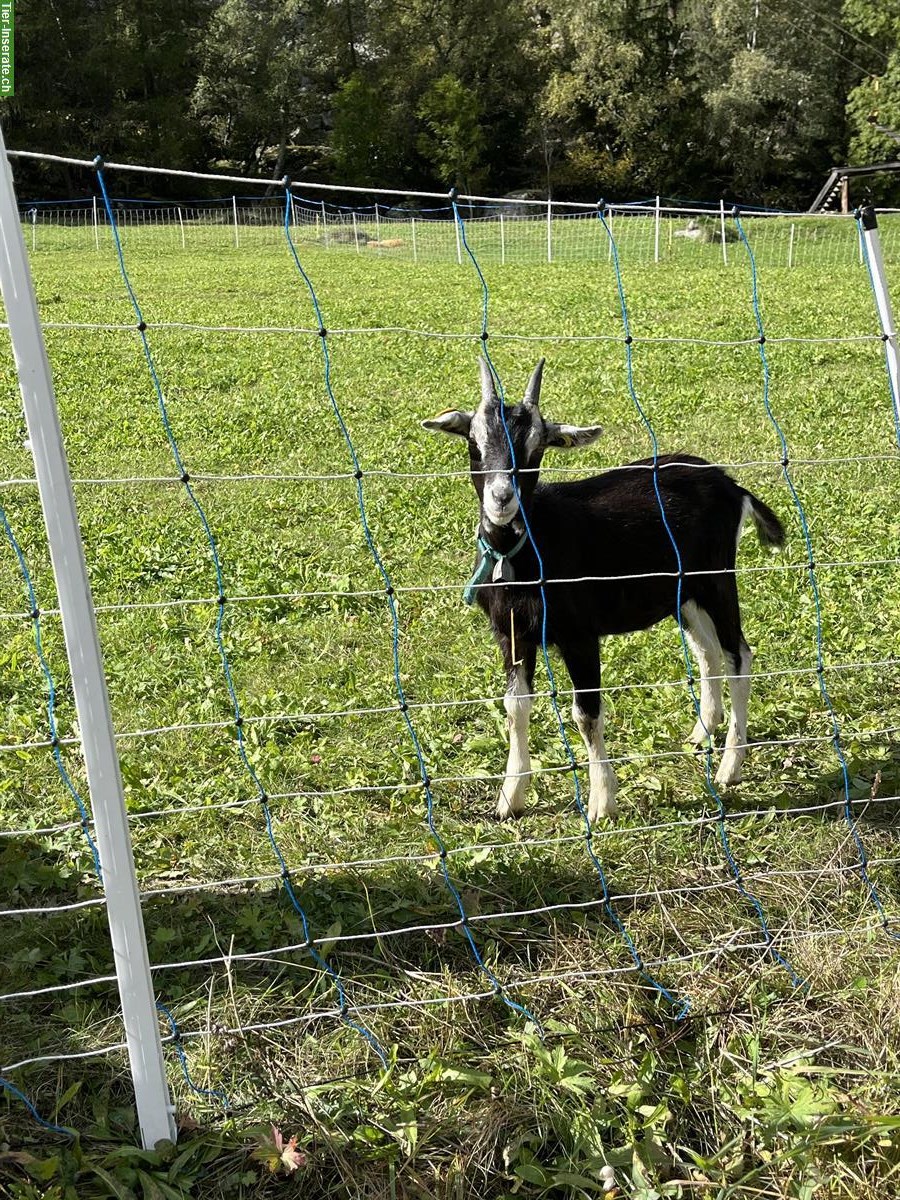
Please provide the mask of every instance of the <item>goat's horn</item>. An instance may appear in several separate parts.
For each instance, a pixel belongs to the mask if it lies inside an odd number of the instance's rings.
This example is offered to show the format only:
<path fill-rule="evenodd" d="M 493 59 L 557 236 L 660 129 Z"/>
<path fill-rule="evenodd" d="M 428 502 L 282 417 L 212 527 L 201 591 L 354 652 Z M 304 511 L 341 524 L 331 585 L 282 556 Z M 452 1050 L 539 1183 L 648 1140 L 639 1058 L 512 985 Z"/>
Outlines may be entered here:
<path fill-rule="evenodd" d="M 491 368 L 486 358 L 482 356 L 479 360 L 481 379 L 482 405 L 488 406 L 496 403 L 498 399 Z"/>
<path fill-rule="evenodd" d="M 543 370 L 545 359 L 541 358 L 538 363 L 533 372 L 526 390 L 523 403 L 527 405 L 539 406 Z"/>

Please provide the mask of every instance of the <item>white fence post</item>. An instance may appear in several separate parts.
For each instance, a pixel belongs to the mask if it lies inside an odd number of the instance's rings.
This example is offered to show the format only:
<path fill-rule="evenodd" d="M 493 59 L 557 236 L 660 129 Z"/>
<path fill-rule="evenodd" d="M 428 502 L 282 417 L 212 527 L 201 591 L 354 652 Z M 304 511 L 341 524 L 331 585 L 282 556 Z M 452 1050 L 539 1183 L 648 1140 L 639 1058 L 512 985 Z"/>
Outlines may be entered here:
<path fill-rule="evenodd" d="M 606 221 L 609 233 L 607 250 L 607 260 L 612 262 L 613 244 L 613 214 L 611 209 L 607 209 Z"/>
<path fill-rule="evenodd" d="M 95 247 L 98 251 L 100 247 L 99 238 L 98 208 L 96 195 L 93 196 L 92 213 L 94 235 Z"/>
<path fill-rule="evenodd" d="M 721 239 L 723 261 L 724 265 L 728 265 L 726 234 L 726 223 L 724 199 L 720 199 L 720 217 Z"/>
<path fill-rule="evenodd" d="M 326 209 L 324 199 L 321 202 L 321 211 L 322 219 L 324 244 L 326 248 L 329 246 L 329 239 Z"/>
<path fill-rule="evenodd" d="M 548 263 L 552 263 L 552 201 L 548 196 L 547 207 L 547 259 Z"/>
<path fill-rule="evenodd" d="M 37 209 L 32 207 L 31 212 L 32 234 L 32 251 L 36 251 L 36 235 L 37 213 Z M 1 133 L 0 137 L 2 137 Z"/>
<path fill-rule="evenodd" d="M 454 223 L 456 246 L 457 265 L 461 265 L 462 261 L 461 241 L 460 237 L 459 222 L 458 220 L 454 219 Z"/>
<path fill-rule="evenodd" d="M 182 249 L 185 249 L 186 244 L 185 239 L 185 234 L 182 210 L 180 206 L 178 206 L 177 211 L 180 229 Z"/>
<path fill-rule="evenodd" d="M 411 229 L 412 245 L 413 259 L 414 263 L 418 263 L 417 246 L 416 219 L 413 215 L 411 219 Z"/>
<path fill-rule="evenodd" d="M 660 197 L 661 196 L 657 195 L 655 205 L 655 220 L 654 243 L 654 262 L 659 263 L 660 238 L 661 210 Z"/>
<path fill-rule="evenodd" d="M 875 209 L 870 205 L 858 210 L 862 231 L 861 246 L 864 241 L 871 275 L 872 284 L 883 337 L 895 419 L 900 427 L 900 357 L 898 353 L 897 336 L 890 294 L 888 288 Z"/>
<path fill-rule="evenodd" d="M 355 210 L 352 213 L 352 222 L 356 252 L 358 255 L 360 252 L 359 237 L 357 217 Z"/>
<path fill-rule="evenodd" d="M 148 1150 L 161 1140 L 176 1140 L 176 1130 L 165 1072 L 156 1007 L 106 683 L 68 463 L 62 439 L 52 380 L 16 205 L 12 176 L 0 131 L 0 228 L 3 244 L 0 256 L 0 287 L 4 299 L 54 573 L 85 762 L 103 878 L 108 920 L 142 1140 Z"/>
<path fill-rule="evenodd" d="M 376 245 L 379 256 L 381 255 L 381 232 L 380 228 L 379 205 L 376 201 L 375 208 L 376 240 Z"/>
<path fill-rule="evenodd" d="M 788 252 L 788 267 L 792 269 L 793 263 L 794 244 L 795 232 L 795 224 L 791 223 Z"/>
<path fill-rule="evenodd" d="M 237 198 L 234 194 L 232 198 L 233 204 L 234 241 L 236 249 L 239 246 L 238 210 L 237 207 Z"/>
<path fill-rule="evenodd" d="M 505 232 L 504 217 L 503 209 L 501 207 L 500 214 L 500 237 L 501 259 L 501 265 L 505 265 L 506 257 Z"/>

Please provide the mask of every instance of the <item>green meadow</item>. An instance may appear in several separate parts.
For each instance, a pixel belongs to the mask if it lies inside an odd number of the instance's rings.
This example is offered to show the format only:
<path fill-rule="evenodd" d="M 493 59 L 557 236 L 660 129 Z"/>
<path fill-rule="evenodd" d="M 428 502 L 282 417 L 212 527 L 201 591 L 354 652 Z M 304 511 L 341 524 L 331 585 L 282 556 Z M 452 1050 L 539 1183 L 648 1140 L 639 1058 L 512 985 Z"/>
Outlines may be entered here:
<path fill-rule="evenodd" d="M 358 456 L 368 525 L 397 594 L 400 676 L 433 786 L 434 814 L 480 955 L 545 1033 L 498 1000 L 468 950 L 427 823 L 416 753 L 396 704 L 390 613 L 360 522 L 352 463 L 325 388 L 317 321 L 286 246 L 270 236 L 193 247 L 126 230 L 125 249 L 179 449 L 220 550 L 226 599 L 223 626 L 251 764 L 270 797 L 274 831 L 319 950 L 342 978 L 351 1012 L 386 1048 L 390 1071 L 338 1013 L 334 983 L 307 953 L 237 741 L 215 635 L 217 583 L 204 532 L 175 471 L 112 243 L 38 247 L 32 262 L 95 597 L 157 994 L 178 1021 L 193 1083 L 228 1093 L 230 1111 L 189 1089 L 171 1041 L 163 1047 L 183 1130 L 177 1151 L 140 1155 L 121 1027 L 113 967 L 103 904 L 64 908 L 101 895 L 76 811 L 47 746 L 46 692 L 15 554 L 0 542 L 0 690 L 6 726 L 0 758 L 0 833 L 1 909 L 63 908 L 1 918 L 2 993 L 57 989 L 3 1001 L 0 1066 L 48 1057 L 6 1073 L 46 1117 L 80 1132 L 74 1145 L 41 1130 L 14 1099 L 0 1106 L 0 1196 L 156 1197 L 581 1197 L 601 1194 L 612 1165 L 620 1197 L 884 1197 L 898 1194 L 898 952 L 858 875 L 859 853 L 844 817 L 844 783 L 816 673 L 816 615 L 799 518 L 782 474 L 780 444 L 766 413 L 747 258 L 741 244 L 704 245 L 654 266 L 651 244 L 621 244 L 638 391 L 664 451 L 685 450 L 722 464 L 777 511 L 789 532 L 782 552 L 766 553 L 748 533 L 737 557 L 745 632 L 756 654 L 744 781 L 724 795 L 731 850 L 801 988 L 766 950 L 755 911 L 734 885 L 700 758 L 684 743 L 694 719 L 675 622 L 603 644 L 608 746 L 620 778 L 620 817 L 593 834 L 616 911 L 653 976 L 691 1009 L 684 1020 L 639 973 L 604 906 L 542 670 L 532 720 L 533 796 L 521 821 L 499 825 L 492 814 L 505 760 L 504 674 L 484 617 L 461 602 L 472 564 L 477 505 L 461 443 L 422 431 L 422 418 L 477 402 L 481 291 L 471 265 L 325 244 L 313 228 L 297 240 L 329 331 L 333 391 Z M 877 317 L 851 223 L 846 259 L 786 263 L 787 241 L 760 257 L 759 289 L 771 372 L 770 404 L 789 442 L 791 475 L 808 519 L 821 602 L 825 678 L 838 720 L 858 827 L 892 932 L 900 909 L 897 820 L 900 785 L 900 462 Z M 546 457 L 545 474 L 601 471 L 651 453 L 628 390 L 615 275 L 604 254 L 501 263 L 494 231 L 480 230 L 490 294 L 490 351 L 510 397 L 520 393 L 538 356 L 547 356 L 542 405 L 550 418 L 606 428 L 594 448 Z M 67 770 L 88 798 L 55 592 L 10 348 L 4 339 L 0 468 L 3 506 L 33 574 Z M 306 1159 L 289 1181 L 257 1151 L 274 1123 Z M 554 657 L 566 718 L 568 677 Z"/>

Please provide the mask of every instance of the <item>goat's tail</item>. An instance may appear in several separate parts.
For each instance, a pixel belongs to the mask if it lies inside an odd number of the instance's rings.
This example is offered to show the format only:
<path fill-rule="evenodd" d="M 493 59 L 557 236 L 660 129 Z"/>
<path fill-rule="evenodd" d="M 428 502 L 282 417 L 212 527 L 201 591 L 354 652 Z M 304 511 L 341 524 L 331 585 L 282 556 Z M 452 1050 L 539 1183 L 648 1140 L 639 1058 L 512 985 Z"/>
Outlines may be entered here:
<path fill-rule="evenodd" d="M 785 541 L 785 530 L 780 520 L 773 510 L 751 493 L 744 490 L 745 515 L 749 515 L 753 520 L 761 545 L 768 547 L 780 547 Z"/>

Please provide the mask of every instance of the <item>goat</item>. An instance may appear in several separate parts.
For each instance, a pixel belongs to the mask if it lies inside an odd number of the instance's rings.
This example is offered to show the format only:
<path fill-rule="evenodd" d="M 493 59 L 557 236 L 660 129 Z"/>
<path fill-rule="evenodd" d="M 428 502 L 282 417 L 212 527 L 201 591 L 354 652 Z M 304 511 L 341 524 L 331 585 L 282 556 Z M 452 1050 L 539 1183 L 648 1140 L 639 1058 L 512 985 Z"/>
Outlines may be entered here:
<path fill-rule="evenodd" d="M 700 715 L 688 739 L 701 746 L 723 720 L 722 677 L 724 655 L 732 710 L 716 784 L 724 788 L 739 781 L 746 750 L 751 654 L 742 632 L 735 574 L 736 545 L 746 517 L 752 518 L 762 545 L 781 546 L 785 533 L 776 513 L 718 468 L 695 456 L 677 454 L 648 459 L 581 480 L 547 483 L 537 481 L 545 450 L 589 446 L 601 436 L 601 426 L 578 427 L 545 420 L 539 406 L 544 359 L 535 367 L 521 404 L 502 407 L 488 362 L 481 358 L 481 405 L 473 412 L 450 410 L 422 423 L 426 429 L 460 436 L 468 442 L 471 476 L 480 504 L 476 570 L 465 597 L 486 611 L 509 679 L 505 702 L 510 739 L 509 754 L 496 812 L 501 819 L 522 813 L 530 775 L 528 732 L 536 654 L 542 643 L 543 610 L 538 559 L 526 529 L 524 514 L 543 562 L 546 603 L 546 641 L 560 650 L 574 688 L 572 715 L 589 754 L 589 820 L 616 816 L 617 781 L 605 749 L 599 638 L 644 629 L 677 615 L 677 559 L 661 516 L 653 474 L 682 563 L 681 616 L 685 635 L 700 668 Z"/>

